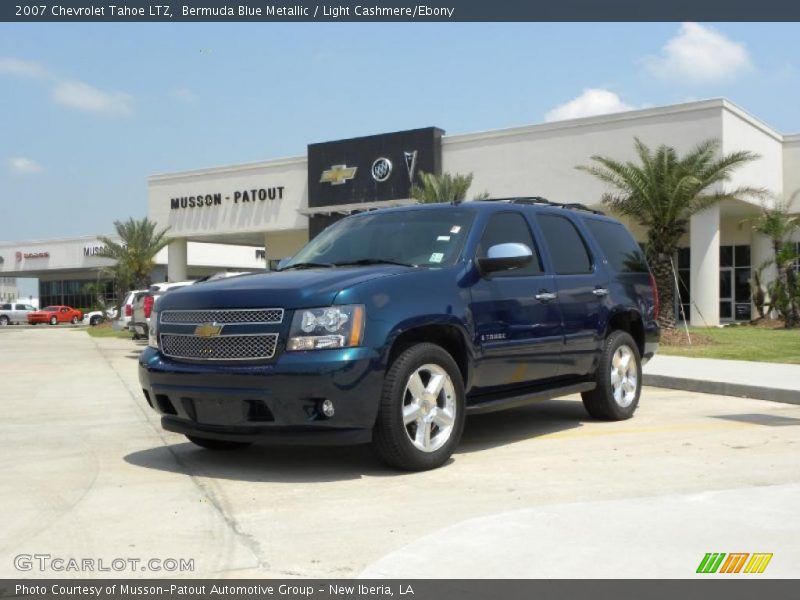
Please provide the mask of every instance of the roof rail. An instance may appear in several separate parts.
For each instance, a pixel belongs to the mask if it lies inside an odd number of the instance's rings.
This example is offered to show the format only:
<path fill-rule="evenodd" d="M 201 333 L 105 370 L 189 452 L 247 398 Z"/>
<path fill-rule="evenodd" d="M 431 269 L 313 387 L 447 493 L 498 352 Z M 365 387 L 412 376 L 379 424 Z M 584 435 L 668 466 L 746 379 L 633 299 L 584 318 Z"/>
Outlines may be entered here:
<path fill-rule="evenodd" d="M 580 203 L 562 203 L 551 201 L 543 197 L 537 196 L 531 196 L 528 197 L 487 198 L 486 201 L 499 202 L 505 202 L 517 204 L 526 204 L 545 205 L 565 209 L 586 211 L 594 214 L 605 215 L 602 211 L 592 209 Z"/>

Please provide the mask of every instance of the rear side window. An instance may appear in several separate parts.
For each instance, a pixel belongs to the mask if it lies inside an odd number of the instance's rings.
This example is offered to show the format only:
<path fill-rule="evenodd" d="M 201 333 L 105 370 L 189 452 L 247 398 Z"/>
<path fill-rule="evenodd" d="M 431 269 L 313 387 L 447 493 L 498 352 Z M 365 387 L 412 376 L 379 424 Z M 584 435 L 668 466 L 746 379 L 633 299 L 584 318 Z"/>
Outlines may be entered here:
<path fill-rule="evenodd" d="M 648 273 L 648 268 L 644 256 L 639 246 L 622 224 L 591 219 L 586 219 L 585 224 L 606 256 L 609 266 L 616 271 L 622 273 Z"/>
<path fill-rule="evenodd" d="M 533 256 L 531 261 L 527 266 L 509 271 L 501 271 L 493 274 L 493 276 L 517 276 L 541 274 L 543 270 L 537 248 L 525 217 L 520 212 L 504 212 L 493 214 L 483 232 L 476 256 L 483 258 L 487 256 L 488 249 L 492 246 L 505 243 L 521 243 L 531 249 Z"/>
<path fill-rule="evenodd" d="M 0 310 L 12 310 L 12 305 L 10 304 L 4 304 L 0 305 Z"/>
<path fill-rule="evenodd" d="M 26 306 L 22 304 L 19 304 L 15 305 L 15 310 L 26 310 Z"/>
<path fill-rule="evenodd" d="M 536 216 L 541 228 L 552 259 L 556 274 L 567 275 L 592 273 L 592 263 L 585 242 L 571 221 L 564 217 L 556 215 L 542 214 Z"/>

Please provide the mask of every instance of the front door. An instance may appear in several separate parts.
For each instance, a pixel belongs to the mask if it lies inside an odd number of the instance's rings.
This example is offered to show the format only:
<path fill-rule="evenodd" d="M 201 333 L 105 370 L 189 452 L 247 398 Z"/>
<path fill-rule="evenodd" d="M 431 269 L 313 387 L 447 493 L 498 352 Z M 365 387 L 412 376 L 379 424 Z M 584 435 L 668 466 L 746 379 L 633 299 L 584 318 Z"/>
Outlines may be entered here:
<path fill-rule="evenodd" d="M 471 310 L 475 325 L 475 344 L 479 347 L 481 356 L 472 385 L 478 393 L 506 386 L 521 386 L 560 375 L 559 362 L 563 342 L 560 313 L 552 275 L 544 273 L 540 254 L 525 216 L 519 210 L 493 214 L 484 230 L 475 257 L 485 257 L 490 246 L 513 242 L 524 244 L 533 251 L 533 259 L 528 266 L 518 269 L 493 273 L 478 279 L 471 289 Z"/>

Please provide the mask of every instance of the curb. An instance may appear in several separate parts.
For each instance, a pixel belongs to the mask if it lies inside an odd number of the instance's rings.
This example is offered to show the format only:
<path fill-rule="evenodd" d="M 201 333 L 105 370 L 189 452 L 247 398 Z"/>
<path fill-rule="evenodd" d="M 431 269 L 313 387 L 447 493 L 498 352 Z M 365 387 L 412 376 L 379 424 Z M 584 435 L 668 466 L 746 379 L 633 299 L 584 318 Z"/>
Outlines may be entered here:
<path fill-rule="evenodd" d="M 690 391 L 704 393 L 733 396 L 791 404 L 800 405 L 800 391 L 792 390 L 713 381 L 690 379 L 660 375 L 644 374 L 643 384 L 649 386 Z"/>

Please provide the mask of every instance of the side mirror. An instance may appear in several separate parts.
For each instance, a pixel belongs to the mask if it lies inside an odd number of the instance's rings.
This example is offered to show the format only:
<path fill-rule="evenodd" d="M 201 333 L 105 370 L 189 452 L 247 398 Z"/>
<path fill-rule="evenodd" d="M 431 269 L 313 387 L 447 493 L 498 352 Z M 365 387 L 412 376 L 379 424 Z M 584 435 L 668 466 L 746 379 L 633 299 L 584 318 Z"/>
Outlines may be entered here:
<path fill-rule="evenodd" d="M 279 260 L 277 264 L 276 270 L 280 270 L 288 264 L 292 257 L 290 255 Z"/>
<path fill-rule="evenodd" d="M 515 269 L 523 267 L 530 263 L 533 258 L 533 252 L 527 245 L 520 243 L 504 243 L 492 246 L 488 249 L 486 257 L 476 258 L 476 263 L 482 274 Z"/>

